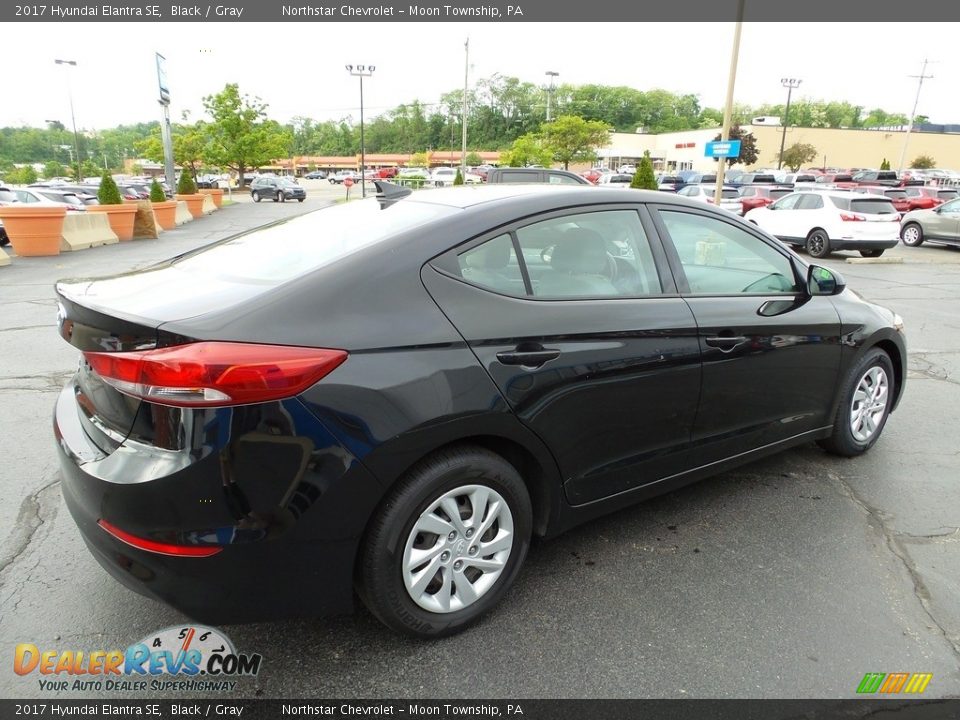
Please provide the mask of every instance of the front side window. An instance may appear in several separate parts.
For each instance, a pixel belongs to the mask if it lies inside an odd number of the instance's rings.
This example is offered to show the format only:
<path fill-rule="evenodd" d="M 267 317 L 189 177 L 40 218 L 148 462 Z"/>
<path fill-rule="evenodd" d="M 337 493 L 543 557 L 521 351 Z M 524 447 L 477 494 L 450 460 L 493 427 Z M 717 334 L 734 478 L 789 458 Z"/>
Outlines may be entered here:
<path fill-rule="evenodd" d="M 790 210 L 795 209 L 797 205 L 804 196 L 803 194 L 795 193 L 784 197 L 772 204 L 769 208 L 776 210 Z"/>
<path fill-rule="evenodd" d="M 693 213 L 661 210 L 660 215 L 678 254 L 692 295 L 719 295 L 750 293 L 775 294 L 796 292 L 799 288 L 790 259 L 757 237 L 734 225 L 718 219 Z"/>

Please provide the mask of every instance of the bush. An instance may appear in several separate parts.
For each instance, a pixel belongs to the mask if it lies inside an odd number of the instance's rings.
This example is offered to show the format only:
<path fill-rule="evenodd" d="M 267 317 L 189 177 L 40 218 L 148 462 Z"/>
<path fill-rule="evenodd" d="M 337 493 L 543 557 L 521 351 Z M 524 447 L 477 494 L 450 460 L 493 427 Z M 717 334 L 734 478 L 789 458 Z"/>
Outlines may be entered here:
<path fill-rule="evenodd" d="M 150 188 L 150 200 L 153 202 L 165 202 L 167 199 L 163 189 L 155 177 L 152 181 Z"/>
<path fill-rule="evenodd" d="M 105 170 L 102 176 L 97 195 L 100 205 L 121 205 L 123 202 L 121 195 L 116 183 L 110 174 Z"/>
<path fill-rule="evenodd" d="M 883 171 L 892 169 L 891 168 L 891 166 L 889 162 L 886 158 L 884 158 L 881 164 L 879 169 Z"/>
<path fill-rule="evenodd" d="M 630 188 L 639 189 L 657 190 L 659 187 L 655 177 L 652 163 L 649 152 L 646 151 L 638 166 L 630 184 Z"/>
<path fill-rule="evenodd" d="M 191 195 L 197 193 L 197 186 L 192 174 L 187 168 L 184 168 L 181 173 L 177 186 L 177 193 L 183 195 Z"/>
<path fill-rule="evenodd" d="M 911 163 L 911 167 L 917 169 L 932 169 L 936 167 L 936 161 L 931 157 L 926 155 L 922 155 L 915 158 Z"/>
<path fill-rule="evenodd" d="M 452 184 L 455 186 L 464 185 L 464 179 L 460 168 L 458 168 L 456 172 L 455 178 Z"/>

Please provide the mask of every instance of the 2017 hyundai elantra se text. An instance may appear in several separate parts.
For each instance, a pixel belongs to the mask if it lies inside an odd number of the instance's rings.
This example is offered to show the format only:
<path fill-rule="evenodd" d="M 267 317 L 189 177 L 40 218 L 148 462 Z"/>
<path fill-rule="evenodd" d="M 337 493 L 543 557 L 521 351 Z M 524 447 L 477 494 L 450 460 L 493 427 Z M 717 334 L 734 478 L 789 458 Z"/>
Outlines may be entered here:
<path fill-rule="evenodd" d="M 856 456 L 875 444 L 903 392 L 906 358 L 900 317 L 855 295 L 834 271 L 806 264 L 772 237 L 725 211 L 663 193 L 587 187 L 505 185 L 412 192 L 381 182 L 378 197 L 328 208 L 212 245 L 131 274 L 57 283 L 61 335 L 81 351 L 79 369 L 58 398 L 54 422 L 68 506 L 95 558 L 122 583 L 210 623 L 348 612 L 356 592 L 375 615 L 393 629 L 424 637 L 457 632 L 502 599 L 521 568 L 532 536 L 552 536 L 594 516 L 797 444 L 815 440 L 839 455 Z"/>

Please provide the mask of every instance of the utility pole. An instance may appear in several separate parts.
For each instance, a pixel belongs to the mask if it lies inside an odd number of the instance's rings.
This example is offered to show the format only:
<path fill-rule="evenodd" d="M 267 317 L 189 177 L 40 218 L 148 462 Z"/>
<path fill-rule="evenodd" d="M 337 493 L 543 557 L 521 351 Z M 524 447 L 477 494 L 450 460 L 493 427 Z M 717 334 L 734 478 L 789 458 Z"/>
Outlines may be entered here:
<path fill-rule="evenodd" d="M 802 81 L 794 78 L 783 78 L 781 81 L 782 86 L 788 88 L 788 96 L 785 111 L 780 150 L 778 161 L 778 170 L 782 168 L 783 157 L 786 133 L 789 122 L 789 111 L 791 102 L 792 90 L 798 87 Z"/>
<path fill-rule="evenodd" d="M 77 62 L 73 60 L 55 59 L 55 64 L 65 66 L 67 73 L 66 72 L 68 93 L 75 145 L 77 162 L 76 169 L 76 178 L 77 182 L 81 182 L 81 162 L 79 147 L 79 137 L 76 125 L 75 118 L 69 67 L 77 67 Z"/>
<path fill-rule="evenodd" d="M 738 0 L 737 9 L 737 18 L 732 49 L 724 115 L 721 136 L 721 140 L 729 140 L 734 92 L 744 11 L 744 0 Z M 720 157 L 714 199 L 715 206 L 720 207 L 727 157 Z"/>
<path fill-rule="evenodd" d="M 462 109 L 462 130 L 461 167 L 461 175 L 464 180 L 466 179 L 467 130 L 467 117 L 468 105 L 467 101 L 469 68 L 469 36 L 465 43 L 465 75 L 463 96 Z"/>
<path fill-rule="evenodd" d="M 929 61 L 925 57 L 920 76 L 909 76 L 909 77 L 918 79 L 918 86 L 914 104 L 911 112 L 898 168 L 898 176 L 903 172 L 907 151 L 909 141 L 923 83 L 924 79 L 932 79 L 934 75 L 926 75 L 926 71 Z"/>
<path fill-rule="evenodd" d="M 545 74 L 550 78 L 547 90 L 546 122 L 551 122 L 551 109 L 552 97 L 555 89 L 554 80 L 560 73 L 552 71 L 548 71 Z"/>

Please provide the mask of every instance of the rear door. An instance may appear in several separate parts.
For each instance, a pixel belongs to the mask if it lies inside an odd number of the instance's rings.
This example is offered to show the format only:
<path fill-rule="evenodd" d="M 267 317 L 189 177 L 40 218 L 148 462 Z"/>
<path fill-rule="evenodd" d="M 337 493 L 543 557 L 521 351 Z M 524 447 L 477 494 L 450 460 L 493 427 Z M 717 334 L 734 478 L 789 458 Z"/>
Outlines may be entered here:
<path fill-rule="evenodd" d="M 828 297 L 809 297 L 802 289 L 802 280 L 788 251 L 737 222 L 696 210 L 662 205 L 653 212 L 681 293 L 689 304 L 697 321 L 703 368 L 701 398 L 692 436 L 694 447 L 692 455 L 700 465 L 716 461 L 830 425 L 829 410 L 835 394 L 841 355 L 839 315 Z"/>
<path fill-rule="evenodd" d="M 960 200 L 954 200 L 943 204 L 938 207 L 930 220 L 924 222 L 925 231 L 928 236 L 957 241 L 960 237 Z"/>
<path fill-rule="evenodd" d="M 424 268 L 425 285 L 489 373 L 518 417 L 544 440 L 557 459 L 570 503 L 581 504 L 647 484 L 687 468 L 686 453 L 700 389 L 700 353 L 692 311 L 677 294 L 663 253 L 643 208 L 635 206 L 569 209 L 527 220 L 453 250 Z"/>

